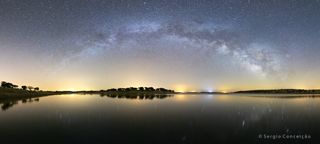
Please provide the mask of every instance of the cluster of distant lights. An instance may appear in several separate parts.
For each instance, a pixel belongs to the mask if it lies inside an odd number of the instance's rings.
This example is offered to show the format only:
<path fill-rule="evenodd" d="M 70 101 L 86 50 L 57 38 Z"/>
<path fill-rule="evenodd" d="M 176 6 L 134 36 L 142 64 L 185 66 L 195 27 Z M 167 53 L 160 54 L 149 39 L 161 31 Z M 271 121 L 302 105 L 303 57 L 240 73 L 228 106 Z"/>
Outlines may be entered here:
<path fill-rule="evenodd" d="M 210 92 L 208 93 L 217 92 L 228 93 L 228 91 L 224 90 L 215 90 L 210 88 L 208 89 L 198 91 L 194 90 L 189 91 L 187 90 L 177 89 L 176 91 L 181 93 L 194 92 Z"/>

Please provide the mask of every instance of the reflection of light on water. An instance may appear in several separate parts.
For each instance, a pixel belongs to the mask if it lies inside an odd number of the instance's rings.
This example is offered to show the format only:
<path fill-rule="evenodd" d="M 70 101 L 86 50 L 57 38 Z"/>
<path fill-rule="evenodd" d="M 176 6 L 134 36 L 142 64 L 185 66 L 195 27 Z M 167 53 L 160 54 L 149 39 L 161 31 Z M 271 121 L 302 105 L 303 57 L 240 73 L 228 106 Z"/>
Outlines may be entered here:
<path fill-rule="evenodd" d="M 71 107 L 79 107 L 92 105 L 96 99 L 95 98 L 95 97 L 89 95 L 75 94 L 63 94 L 65 95 L 60 95 L 45 97 L 47 98 L 41 98 L 43 99 L 42 104 L 45 104 L 45 101 L 48 99 L 50 99 L 50 102 L 56 103 L 57 105 L 61 105 Z"/>
<path fill-rule="evenodd" d="M 147 100 L 142 100 L 137 98 L 135 99 L 123 99 L 124 102 L 125 101 L 126 104 L 129 104 L 137 106 L 147 105 L 149 102 L 153 102 L 150 100 L 151 101 Z M 118 102 L 122 101 L 122 100 L 118 99 Z"/>
<path fill-rule="evenodd" d="M 186 96 L 184 95 L 175 95 L 174 98 L 179 101 L 184 101 L 186 98 Z"/>
<path fill-rule="evenodd" d="M 213 98 L 213 95 L 207 95 L 206 98 L 211 99 Z"/>
<path fill-rule="evenodd" d="M 230 96 L 224 95 L 220 95 L 216 97 L 217 100 L 222 101 L 229 101 L 230 100 Z"/>
<path fill-rule="evenodd" d="M 304 104 L 309 100 L 306 98 L 293 98 L 292 101 L 293 102 L 297 104 Z"/>
<path fill-rule="evenodd" d="M 243 120 L 242 123 L 242 127 L 246 126 L 245 125 L 245 122 L 247 121 Z"/>
<path fill-rule="evenodd" d="M 64 96 L 68 97 L 66 98 L 73 98 L 77 95 L 75 94 L 69 94 Z"/>

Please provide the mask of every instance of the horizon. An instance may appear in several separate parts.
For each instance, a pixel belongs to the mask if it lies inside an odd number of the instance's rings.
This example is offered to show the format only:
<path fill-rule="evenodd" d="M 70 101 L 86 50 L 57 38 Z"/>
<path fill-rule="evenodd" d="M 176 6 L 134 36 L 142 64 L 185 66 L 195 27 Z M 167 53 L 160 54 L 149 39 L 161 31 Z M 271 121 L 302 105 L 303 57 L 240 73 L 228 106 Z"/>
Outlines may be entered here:
<path fill-rule="evenodd" d="M 199 93 L 203 92 L 212 93 L 229 93 L 245 91 L 251 91 L 268 90 L 320 90 L 320 89 L 316 88 L 311 89 L 299 88 L 271 88 L 267 89 L 265 88 L 257 89 L 251 89 L 233 90 L 198 90 L 200 91 L 192 90 L 177 90 L 168 88 L 171 90 L 174 90 L 175 92 L 182 93 Z M 147 87 L 160 88 L 164 88 L 169 89 L 165 87 L 143 86 L 128 86 L 126 87 L 113 87 L 109 88 L 95 89 L 82 89 L 78 90 L 70 89 L 54 90 L 40 89 L 46 91 L 70 91 L 74 92 L 83 91 L 98 91 L 111 89 L 126 88 L 137 88 L 142 87 L 146 88 Z M 34 86 L 32 85 L 25 85 L 27 84 L 19 85 L 18 83 L 17 87 L 19 89 L 21 89 L 22 86 Z M 13 84 L 16 85 L 16 83 L 13 83 L 9 81 L 3 81 L 3 80 L 0 82 L 8 82 Z"/>
<path fill-rule="evenodd" d="M 61 87 L 58 89 L 51 88 L 47 89 L 38 85 L 27 82 L 28 83 L 18 83 L 11 81 L 6 80 L 2 80 L 0 81 L 10 82 L 19 86 L 20 89 L 22 85 L 30 86 L 34 86 L 39 87 L 43 90 L 52 91 L 89 91 L 91 90 L 96 91 L 109 89 L 116 88 L 120 88 L 139 87 L 147 87 L 162 88 L 160 87 L 171 89 L 175 91 L 176 92 L 220 92 L 225 93 L 241 91 L 260 90 L 270 90 L 287 89 L 291 89 L 310 90 L 315 90 L 320 89 L 319 87 L 307 87 L 298 85 L 295 87 L 268 87 L 250 88 L 246 88 L 240 89 L 224 86 L 220 89 L 208 88 L 193 89 L 185 85 L 177 85 L 170 87 L 159 86 L 151 85 L 128 85 L 116 87 L 109 87 L 93 88 L 89 88 L 93 86 L 89 86 L 82 88 L 65 88 Z"/>
<path fill-rule="evenodd" d="M 88 90 L 96 90 L 115 87 L 132 87 L 144 86 L 163 87 L 179 91 L 220 91 L 224 92 L 259 89 L 320 89 L 320 67 L 319 47 L 320 27 L 320 19 L 319 2 L 315 1 L 310 2 L 296 1 L 289 2 L 281 1 L 189 1 L 185 3 L 181 1 L 131 1 L 123 2 L 115 0 L 108 1 L 43 1 L 39 2 L 4 1 L 0 2 L 0 51 L 0 79 L 22 85 L 34 85 L 46 90 L 69 90 L 73 91 Z"/>

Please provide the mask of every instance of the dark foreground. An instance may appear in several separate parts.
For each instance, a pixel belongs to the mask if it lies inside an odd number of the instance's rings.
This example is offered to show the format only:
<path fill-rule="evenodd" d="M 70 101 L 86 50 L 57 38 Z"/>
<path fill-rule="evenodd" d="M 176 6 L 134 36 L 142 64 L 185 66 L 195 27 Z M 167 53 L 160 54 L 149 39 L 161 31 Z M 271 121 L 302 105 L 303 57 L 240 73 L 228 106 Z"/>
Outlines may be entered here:
<path fill-rule="evenodd" d="M 113 144 L 126 143 L 178 144 L 229 143 L 318 143 L 320 131 L 320 98 L 316 97 L 277 98 L 267 97 L 259 97 L 232 95 L 186 95 L 182 94 L 174 95 L 143 95 L 135 97 L 123 95 L 84 95 L 75 94 L 71 95 L 60 95 L 48 97 L 35 98 L 23 100 L 16 100 L 15 104 L 0 111 L 0 135 L 1 143 L 19 144 L 50 143 L 84 143 L 88 144 L 103 143 Z M 281 138 L 283 136 L 292 138 Z M 299 137 L 293 139 L 292 136 Z M 300 138 L 304 135 L 304 139 Z"/>

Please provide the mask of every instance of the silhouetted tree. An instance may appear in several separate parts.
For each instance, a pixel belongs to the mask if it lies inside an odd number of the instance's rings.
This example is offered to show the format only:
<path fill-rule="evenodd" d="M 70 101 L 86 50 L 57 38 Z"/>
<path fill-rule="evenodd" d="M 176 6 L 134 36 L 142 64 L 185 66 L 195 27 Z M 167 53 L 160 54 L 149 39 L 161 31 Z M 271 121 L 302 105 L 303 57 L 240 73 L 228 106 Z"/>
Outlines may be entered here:
<path fill-rule="evenodd" d="M 130 86 L 130 91 L 137 91 L 138 89 L 139 88 L 131 87 Z"/>
<path fill-rule="evenodd" d="M 20 87 L 24 90 L 27 90 L 27 86 L 22 86 Z"/>
<path fill-rule="evenodd" d="M 34 89 L 35 91 L 39 91 L 39 87 L 35 87 Z"/>
<path fill-rule="evenodd" d="M 32 86 L 29 86 L 27 87 L 31 92 L 34 88 Z"/>
<path fill-rule="evenodd" d="M 154 92 L 163 92 L 168 93 L 173 92 L 175 91 L 163 88 L 156 88 L 156 89 L 153 87 L 129 87 L 125 88 L 116 88 L 118 89 L 112 88 L 104 91 L 102 90 L 99 92 L 113 92 L 128 93 L 126 92 L 130 93 L 133 92 L 138 93 L 142 92 L 140 93 L 149 92 L 147 93 Z"/>
<path fill-rule="evenodd" d="M 8 82 L 2 81 L 1 83 L 1 87 L 8 88 L 17 88 L 18 86 Z"/>
<path fill-rule="evenodd" d="M 144 87 L 139 87 L 139 89 L 138 87 L 139 91 L 144 91 L 145 90 Z"/>
<path fill-rule="evenodd" d="M 20 86 L 16 85 L 12 85 L 13 88 L 18 88 Z"/>
<path fill-rule="evenodd" d="M 106 90 L 109 92 L 113 91 L 117 91 L 117 89 L 113 88 Z"/>
<path fill-rule="evenodd" d="M 6 87 L 7 86 L 7 82 L 3 81 L 1 83 L 1 87 Z"/>
<path fill-rule="evenodd" d="M 146 87 L 145 90 L 148 91 L 154 91 L 156 90 L 152 87 Z"/>

